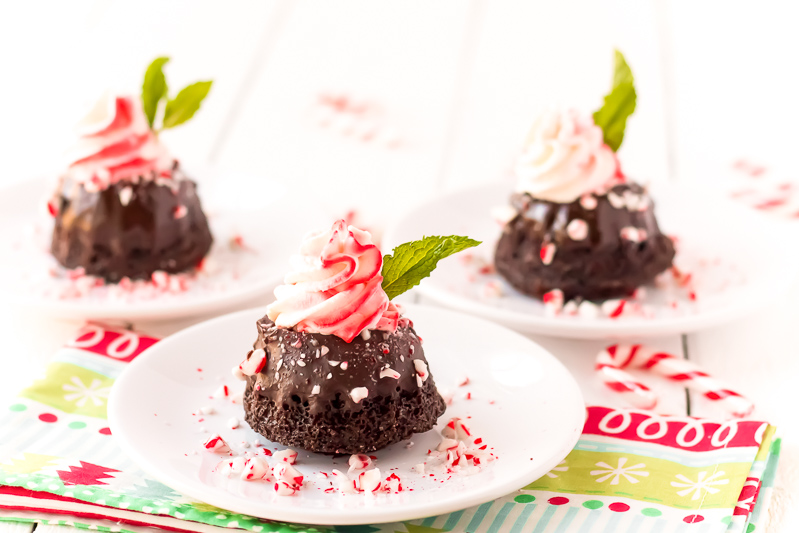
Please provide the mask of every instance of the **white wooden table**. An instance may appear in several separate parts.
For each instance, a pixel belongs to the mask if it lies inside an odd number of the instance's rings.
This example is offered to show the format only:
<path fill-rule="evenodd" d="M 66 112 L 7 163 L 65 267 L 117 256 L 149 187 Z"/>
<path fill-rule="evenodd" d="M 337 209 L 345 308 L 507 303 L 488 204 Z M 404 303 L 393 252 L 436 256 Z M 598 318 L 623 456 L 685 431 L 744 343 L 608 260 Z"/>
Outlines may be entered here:
<path fill-rule="evenodd" d="M 141 0 L 135 3 L 104 1 L 9 3 L 0 6 L 0 136 L 1 186 L 56 169 L 78 106 L 107 86 L 137 90 L 145 65 L 158 54 L 172 55 L 167 75 L 173 88 L 204 77 L 217 80 L 203 110 L 190 125 L 163 135 L 173 151 L 190 164 L 211 164 L 236 173 L 229 186 L 246 187 L 247 175 L 291 183 L 324 198 L 341 214 L 355 207 L 368 225 L 380 227 L 391 223 L 402 210 L 441 192 L 500 178 L 535 114 L 550 103 L 593 110 L 610 84 L 612 47 L 623 49 L 635 73 L 639 99 L 620 156 L 627 172 L 640 181 L 705 181 L 724 186 L 722 168 L 742 157 L 767 164 L 770 171 L 799 181 L 794 161 L 799 113 L 795 65 L 797 7 L 786 2 L 668 1 L 555 2 L 466 0 L 386 0 L 225 2 Z M 762 315 L 702 333 L 646 341 L 661 349 L 679 353 L 748 394 L 758 405 L 755 415 L 782 427 L 785 445 L 767 531 L 799 531 L 799 386 L 799 357 L 792 336 L 799 319 L 799 290 L 793 288 L 782 303 Z M 12 395 L 24 376 L 31 376 L 77 326 L 21 314 L 0 303 L 0 333 L 6 346 L 0 358 L 0 401 Z M 384 107 L 387 122 L 400 133 L 401 144 L 393 149 L 363 143 L 320 129 L 308 115 L 314 100 L 323 91 L 342 91 L 375 101 Z M 595 353 L 606 343 L 535 337 L 567 364 L 581 383 L 587 402 L 621 406 L 618 398 L 602 387 L 591 369 Z M 714 407 L 681 389 L 654 383 L 661 396 L 660 411 L 704 416 L 719 415 Z M 156 334 L 169 334 L 188 323 L 136 324 Z"/>

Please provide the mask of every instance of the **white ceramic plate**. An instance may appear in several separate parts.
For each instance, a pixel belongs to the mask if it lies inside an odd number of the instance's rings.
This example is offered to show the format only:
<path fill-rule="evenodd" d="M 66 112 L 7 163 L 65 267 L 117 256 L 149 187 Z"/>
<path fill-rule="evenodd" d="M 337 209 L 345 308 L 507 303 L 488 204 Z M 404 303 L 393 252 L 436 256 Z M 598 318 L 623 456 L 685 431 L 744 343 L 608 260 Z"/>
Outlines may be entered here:
<path fill-rule="evenodd" d="M 466 417 L 473 433 L 491 447 L 499 458 L 473 476 L 456 476 L 444 483 L 411 471 L 412 466 L 425 461 L 427 450 L 438 445 L 440 434 L 435 430 L 413 436 L 410 449 L 405 441 L 376 452 L 376 465 L 384 473 L 393 467 L 408 491 L 377 495 L 325 493 L 313 473 L 337 468 L 346 472 L 348 458 L 300 452 L 296 467 L 316 485 L 305 486 L 295 497 L 277 496 L 271 484 L 242 481 L 235 476 L 231 480 L 212 470 L 221 457 L 203 450 L 196 454 L 207 435 L 201 429 L 219 433 L 239 452 L 239 443 L 259 437 L 247 425 L 232 431 L 226 423 L 233 416 L 243 421 L 243 407 L 225 400 L 209 401 L 209 394 L 223 383 L 242 389 L 244 384 L 233 379 L 229 370 L 243 358 L 256 336 L 255 321 L 263 315 L 263 308 L 238 312 L 196 325 L 158 343 L 133 362 L 114 386 L 109 403 L 109 416 L 113 434 L 128 455 L 150 474 L 181 493 L 228 510 L 276 520 L 329 525 L 378 523 L 427 517 L 475 505 L 508 494 L 544 475 L 568 454 L 580 435 L 584 419 L 584 405 L 578 386 L 565 367 L 541 347 L 522 336 L 487 321 L 454 312 L 427 307 L 407 306 L 406 313 L 424 339 L 425 354 L 438 387 L 455 392 L 453 403 L 439 420 L 438 430 L 453 416 Z M 191 413 L 211 403 L 219 412 L 199 422 Z M 462 375 L 470 376 L 471 383 L 463 388 L 455 385 Z M 272 451 L 282 447 L 268 444 Z"/>
<path fill-rule="evenodd" d="M 656 203 L 656 214 L 662 231 L 679 239 L 675 264 L 692 276 L 691 288 L 697 296 L 692 300 L 689 291 L 668 280 L 659 287 L 645 287 L 645 297 L 636 302 L 640 311 L 612 319 L 601 313 L 596 319 L 577 316 L 548 316 L 542 303 L 518 292 L 495 273 L 481 274 L 478 267 L 493 264 L 493 252 L 502 228 L 491 215 L 492 208 L 508 205 L 510 186 L 501 182 L 440 196 L 408 213 L 384 236 L 384 249 L 389 250 L 398 244 L 428 235 L 461 234 L 483 241 L 473 252 L 473 261 L 464 261 L 464 255 L 441 262 L 435 274 L 421 283 L 419 290 L 426 296 L 443 305 L 490 319 L 523 332 L 575 338 L 609 338 L 631 336 L 652 336 L 684 333 L 716 326 L 757 312 L 779 297 L 794 281 L 799 270 L 797 236 L 787 225 L 771 220 L 759 213 L 730 201 L 716 191 L 670 184 L 656 184 L 649 189 Z"/>
<path fill-rule="evenodd" d="M 0 225 L 8 230 L 0 234 L 0 286 L 5 300 L 40 314 L 69 319 L 164 319 L 199 315 L 225 310 L 248 303 L 252 305 L 267 297 L 269 289 L 283 276 L 289 258 L 306 232 L 330 224 L 313 201 L 306 198 L 301 205 L 289 200 L 291 196 L 283 186 L 250 177 L 246 180 L 246 194 L 235 195 L 234 190 L 245 190 L 231 185 L 227 180 L 238 179 L 222 173 L 212 184 L 200 184 L 200 192 L 215 241 L 206 261 L 209 273 L 188 279 L 188 290 L 171 292 L 147 285 L 127 294 L 114 285 L 93 288 L 75 293 L 76 284 L 50 274 L 51 270 L 63 277 L 64 271 L 48 252 L 53 219 L 46 214 L 45 203 L 54 186 L 52 180 L 41 179 L 25 182 L 3 190 L 0 196 Z M 245 249 L 231 245 L 231 240 L 241 236 Z"/>

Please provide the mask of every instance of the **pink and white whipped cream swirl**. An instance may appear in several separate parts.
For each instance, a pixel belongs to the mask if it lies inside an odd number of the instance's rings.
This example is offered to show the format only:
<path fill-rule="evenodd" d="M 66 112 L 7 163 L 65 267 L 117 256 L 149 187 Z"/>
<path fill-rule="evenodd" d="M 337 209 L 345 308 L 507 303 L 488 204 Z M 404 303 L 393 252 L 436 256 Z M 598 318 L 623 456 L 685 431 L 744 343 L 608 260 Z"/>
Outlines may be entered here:
<path fill-rule="evenodd" d="M 590 115 L 583 115 L 574 109 L 562 110 L 547 110 L 535 122 L 528 136 L 523 152 L 518 158 L 514 169 L 517 179 L 517 192 L 525 192 L 536 198 L 559 203 L 571 203 L 585 194 L 594 193 L 602 194 L 613 185 L 624 181 L 615 153 L 605 144 L 602 129 L 596 125 Z"/>
<path fill-rule="evenodd" d="M 109 94 L 103 96 L 76 126 L 78 141 L 68 152 L 68 177 L 84 186 L 89 191 L 101 190 L 116 182 L 139 178 L 150 179 L 155 171 L 156 177 L 169 177 L 173 161 L 150 128 L 138 96 Z"/>
<path fill-rule="evenodd" d="M 389 300 L 381 285 L 382 253 L 372 242 L 370 233 L 348 225 L 342 220 L 335 222 L 330 230 L 310 233 L 304 238 L 299 254 L 291 258 L 293 270 L 285 276 L 284 283 L 275 289 L 276 301 L 267 307 L 267 315 L 277 326 L 315 333 L 335 335 L 349 343 L 365 330 L 396 331 L 400 312 Z"/>

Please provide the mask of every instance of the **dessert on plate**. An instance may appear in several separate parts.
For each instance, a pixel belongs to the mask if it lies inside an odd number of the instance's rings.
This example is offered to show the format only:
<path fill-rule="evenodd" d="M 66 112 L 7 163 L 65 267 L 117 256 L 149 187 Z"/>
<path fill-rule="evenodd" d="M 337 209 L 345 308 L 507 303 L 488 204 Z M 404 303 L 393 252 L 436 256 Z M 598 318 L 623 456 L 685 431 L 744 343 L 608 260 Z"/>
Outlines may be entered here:
<path fill-rule="evenodd" d="M 171 156 L 159 138 L 159 132 L 183 123 L 192 117 L 210 88 L 211 81 L 192 83 L 170 100 L 162 68 L 168 58 L 158 58 L 151 64 L 146 73 L 141 96 L 106 93 L 77 125 L 77 141 L 69 152 L 69 162 L 48 205 L 55 222 L 51 245 L 51 253 L 61 265 L 113 283 L 125 278 L 148 279 L 157 271 L 176 273 L 190 270 L 198 266 L 211 247 L 213 239 L 198 197 L 196 184 L 184 172 L 177 159 Z M 161 115 L 161 127 L 155 127 L 155 118 Z"/>
<path fill-rule="evenodd" d="M 495 251 L 495 268 L 515 289 L 540 299 L 552 291 L 561 291 L 564 299 L 603 300 L 628 296 L 671 266 L 675 252 L 672 240 L 660 231 L 654 212 L 654 203 L 643 186 L 629 180 L 622 170 L 616 153 L 622 141 L 627 118 L 634 111 L 636 95 L 631 72 L 621 53 L 617 52 L 613 87 L 600 109 L 591 116 L 575 110 L 548 110 L 535 121 L 515 168 L 517 185 L 510 202 L 515 214 L 505 225 Z"/>
<path fill-rule="evenodd" d="M 426 277 L 440 259 L 479 243 L 464 237 L 432 237 L 399 246 L 384 258 L 369 234 L 339 220 L 328 230 L 307 235 L 282 285 L 275 290 L 276 301 L 268 306 L 266 315 L 257 322 L 258 337 L 244 361 L 233 372 L 247 381 L 244 396 L 245 419 L 253 429 L 271 441 L 316 452 L 353 454 L 373 451 L 432 429 L 446 408 L 428 366 L 422 343 L 410 319 L 403 317 L 400 307 L 389 301 Z"/>

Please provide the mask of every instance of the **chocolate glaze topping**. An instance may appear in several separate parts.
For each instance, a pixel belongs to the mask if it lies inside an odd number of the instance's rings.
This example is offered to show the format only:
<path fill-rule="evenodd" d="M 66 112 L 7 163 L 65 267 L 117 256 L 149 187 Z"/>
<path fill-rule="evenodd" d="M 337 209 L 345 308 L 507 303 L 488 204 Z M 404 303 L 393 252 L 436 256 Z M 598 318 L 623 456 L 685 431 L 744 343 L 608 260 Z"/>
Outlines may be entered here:
<path fill-rule="evenodd" d="M 253 347 L 266 351 L 266 362 L 261 372 L 247 378 L 245 397 L 246 420 L 253 429 L 273 441 L 326 453 L 357 453 L 375 450 L 432 428 L 445 407 L 430 373 L 419 385 L 415 360 L 426 362 L 421 343 L 409 321 L 405 319 L 395 333 L 370 331 L 367 338 L 362 334 L 349 343 L 335 336 L 296 331 L 276 326 L 265 316 L 257 324 L 259 336 Z M 353 391 L 362 387 L 368 392 L 364 400 L 352 395 Z M 379 376 L 387 368 L 397 371 L 399 378 Z"/>
<path fill-rule="evenodd" d="M 196 267 L 209 250 L 213 240 L 196 191 L 196 183 L 185 178 L 175 162 L 172 178 L 123 181 L 109 185 L 106 189 L 96 192 L 88 192 L 83 185 L 64 177 L 56 196 L 57 213 L 50 250 L 60 264 L 68 268 L 84 267 L 86 274 L 102 277 L 108 282 L 117 282 L 124 277 L 135 279 L 148 279 L 153 272 L 160 270 L 170 273 L 178 273 Z"/>
<path fill-rule="evenodd" d="M 522 292 L 539 298 L 552 289 L 561 289 L 566 299 L 582 298 L 589 300 L 600 300 L 628 296 L 638 287 L 652 281 L 656 275 L 670 267 L 675 253 L 672 241 L 660 232 L 654 213 L 652 200 L 639 184 L 629 183 L 614 186 L 608 193 L 598 196 L 591 195 L 567 204 L 562 204 L 534 198 L 526 193 L 512 194 L 511 203 L 518 213 L 504 228 L 495 253 L 495 263 L 497 270 L 509 283 Z M 576 218 L 587 224 L 586 238 L 575 240 L 569 233 L 567 227 Z M 644 238 L 638 243 L 624 236 L 623 231 L 626 227 L 644 231 Z M 555 246 L 551 263 L 545 264 L 541 256 L 541 248 L 550 243 Z"/>

